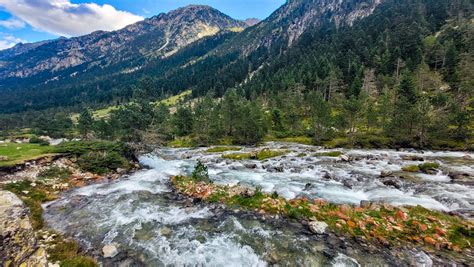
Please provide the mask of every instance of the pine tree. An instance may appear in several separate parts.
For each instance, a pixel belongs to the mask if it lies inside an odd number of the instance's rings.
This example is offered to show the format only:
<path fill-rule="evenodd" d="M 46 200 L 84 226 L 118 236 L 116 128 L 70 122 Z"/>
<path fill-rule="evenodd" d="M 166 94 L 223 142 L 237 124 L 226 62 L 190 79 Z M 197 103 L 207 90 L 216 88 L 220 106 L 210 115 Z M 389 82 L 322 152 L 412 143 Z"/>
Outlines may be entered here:
<path fill-rule="evenodd" d="M 77 127 L 80 133 L 83 137 L 87 139 L 89 134 L 91 133 L 93 129 L 94 121 L 91 111 L 88 109 L 83 109 L 83 110 L 80 114 L 78 121 Z"/>

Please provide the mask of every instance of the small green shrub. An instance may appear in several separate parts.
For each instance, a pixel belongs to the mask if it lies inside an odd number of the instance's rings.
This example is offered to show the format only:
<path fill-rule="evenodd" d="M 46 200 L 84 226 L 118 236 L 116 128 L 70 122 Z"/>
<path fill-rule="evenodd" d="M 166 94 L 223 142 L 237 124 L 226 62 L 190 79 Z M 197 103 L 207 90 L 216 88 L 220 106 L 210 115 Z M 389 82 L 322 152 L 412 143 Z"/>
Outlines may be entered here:
<path fill-rule="evenodd" d="M 205 182 L 207 183 L 211 182 L 210 177 L 209 179 L 208 168 L 200 161 L 198 161 L 196 165 L 192 174 L 192 176 L 193 180 L 201 182 Z"/>
<path fill-rule="evenodd" d="M 33 136 L 29 139 L 29 143 L 33 144 L 37 144 L 43 146 L 48 146 L 49 144 L 49 142 L 36 136 Z"/>
<path fill-rule="evenodd" d="M 129 164 L 126 158 L 114 151 L 110 151 L 108 152 L 90 152 L 79 157 L 77 162 L 79 166 L 82 170 L 98 174 L 105 174 L 117 169 L 118 168 L 127 169 L 129 168 Z"/>

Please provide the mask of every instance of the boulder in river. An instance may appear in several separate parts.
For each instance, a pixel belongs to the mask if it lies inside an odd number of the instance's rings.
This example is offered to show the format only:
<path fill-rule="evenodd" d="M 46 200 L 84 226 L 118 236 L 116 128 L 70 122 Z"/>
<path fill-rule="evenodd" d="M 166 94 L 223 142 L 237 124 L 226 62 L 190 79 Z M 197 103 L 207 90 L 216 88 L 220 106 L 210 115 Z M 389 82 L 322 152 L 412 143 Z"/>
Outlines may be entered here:
<path fill-rule="evenodd" d="M 402 154 L 401 159 L 408 161 L 424 161 L 424 158 L 420 156 L 416 155 L 403 155 Z"/>
<path fill-rule="evenodd" d="M 349 156 L 345 155 L 341 155 L 339 158 L 341 161 L 348 162 L 351 160 Z"/>
<path fill-rule="evenodd" d="M 402 186 L 402 184 L 400 180 L 399 180 L 395 177 L 385 177 L 387 178 L 382 178 L 381 181 L 385 186 L 390 186 L 396 188 L 396 189 L 400 189 Z"/>
<path fill-rule="evenodd" d="M 328 229 L 328 224 L 324 222 L 316 221 L 312 221 L 308 223 L 309 230 L 313 233 L 316 234 L 322 234 L 326 233 L 327 227 Z"/>
<path fill-rule="evenodd" d="M 103 256 L 106 258 L 111 258 L 115 257 L 118 253 L 118 249 L 117 249 L 116 245 L 112 244 L 108 245 L 107 245 L 102 248 Z"/>

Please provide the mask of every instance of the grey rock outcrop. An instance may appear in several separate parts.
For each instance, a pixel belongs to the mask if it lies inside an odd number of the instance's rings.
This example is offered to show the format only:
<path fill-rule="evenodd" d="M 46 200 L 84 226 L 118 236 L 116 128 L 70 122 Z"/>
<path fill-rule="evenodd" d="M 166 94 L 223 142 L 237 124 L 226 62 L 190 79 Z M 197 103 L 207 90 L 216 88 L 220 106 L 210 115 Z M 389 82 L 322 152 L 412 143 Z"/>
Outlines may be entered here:
<path fill-rule="evenodd" d="M 0 191 L 0 259 L 4 266 L 18 266 L 23 263 L 26 266 L 46 266 L 47 262 L 46 253 L 43 248 L 37 249 L 37 242 L 34 231 L 28 217 L 29 211 L 22 201 L 13 193 L 5 191 Z"/>

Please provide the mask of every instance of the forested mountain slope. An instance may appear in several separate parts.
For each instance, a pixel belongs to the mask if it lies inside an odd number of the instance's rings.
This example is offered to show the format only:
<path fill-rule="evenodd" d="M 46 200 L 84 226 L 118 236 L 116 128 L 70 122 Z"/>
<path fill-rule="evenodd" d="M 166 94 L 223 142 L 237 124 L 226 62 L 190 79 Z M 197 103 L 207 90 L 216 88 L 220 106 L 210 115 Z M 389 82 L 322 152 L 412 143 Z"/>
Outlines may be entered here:
<path fill-rule="evenodd" d="M 176 114 L 170 115 L 158 129 L 169 138 L 197 134 L 200 141 L 229 137 L 244 143 L 258 142 L 267 133 L 282 137 L 306 135 L 319 142 L 337 137 L 348 137 L 353 144 L 359 133 L 386 137 L 402 146 L 421 146 L 442 140 L 444 145 L 463 145 L 472 136 L 473 124 L 474 39 L 473 2 L 468 0 L 451 1 L 445 0 L 343 0 L 292 0 L 273 13 L 269 18 L 241 32 L 224 31 L 186 46 L 167 58 L 151 59 L 139 69 L 131 73 L 109 73 L 107 69 L 56 82 L 37 90 L 26 89 L 8 92 L 0 102 L 0 109 L 5 112 L 29 109 L 40 109 L 81 104 L 85 106 L 123 103 L 135 99 L 143 103 L 192 89 L 194 97 L 223 97 L 222 103 L 208 98 L 194 108 L 182 106 Z M 118 113 L 123 118 L 136 116 L 136 110 L 146 113 L 153 109 L 135 107 L 128 113 Z M 22 125 L 30 115 L 17 116 L 14 123 Z M 145 121 L 138 127 L 142 132 L 150 123 Z M 105 135 L 114 138 L 123 134 L 110 132 Z M 123 129 L 136 127 L 116 122 Z M 240 130 L 235 130 L 231 123 L 241 125 Z M 127 138 L 137 136 L 133 130 Z M 254 114 L 245 117 L 241 112 Z"/>
<path fill-rule="evenodd" d="M 9 94 L 20 94 L 26 97 L 31 93 L 47 94 L 53 88 L 61 88 L 66 91 L 70 85 L 74 86 L 82 81 L 81 75 L 87 76 L 93 73 L 96 80 L 100 80 L 102 75 L 125 74 L 137 71 L 150 60 L 167 58 L 176 53 L 181 48 L 207 36 L 211 36 L 223 31 L 241 31 L 248 25 L 244 22 L 235 20 L 212 8 L 205 6 L 188 6 L 170 12 L 166 14 L 161 14 L 137 23 L 128 26 L 121 30 L 109 32 L 99 31 L 83 36 L 71 38 L 63 38 L 30 44 L 20 44 L 10 49 L 0 51 L 0 92 L 5 95 L 4 101 L 13 101 L 24 106 L 16 97 L 8 98 Z M 2 107 L 2 112 L 10 109 Z"/>

